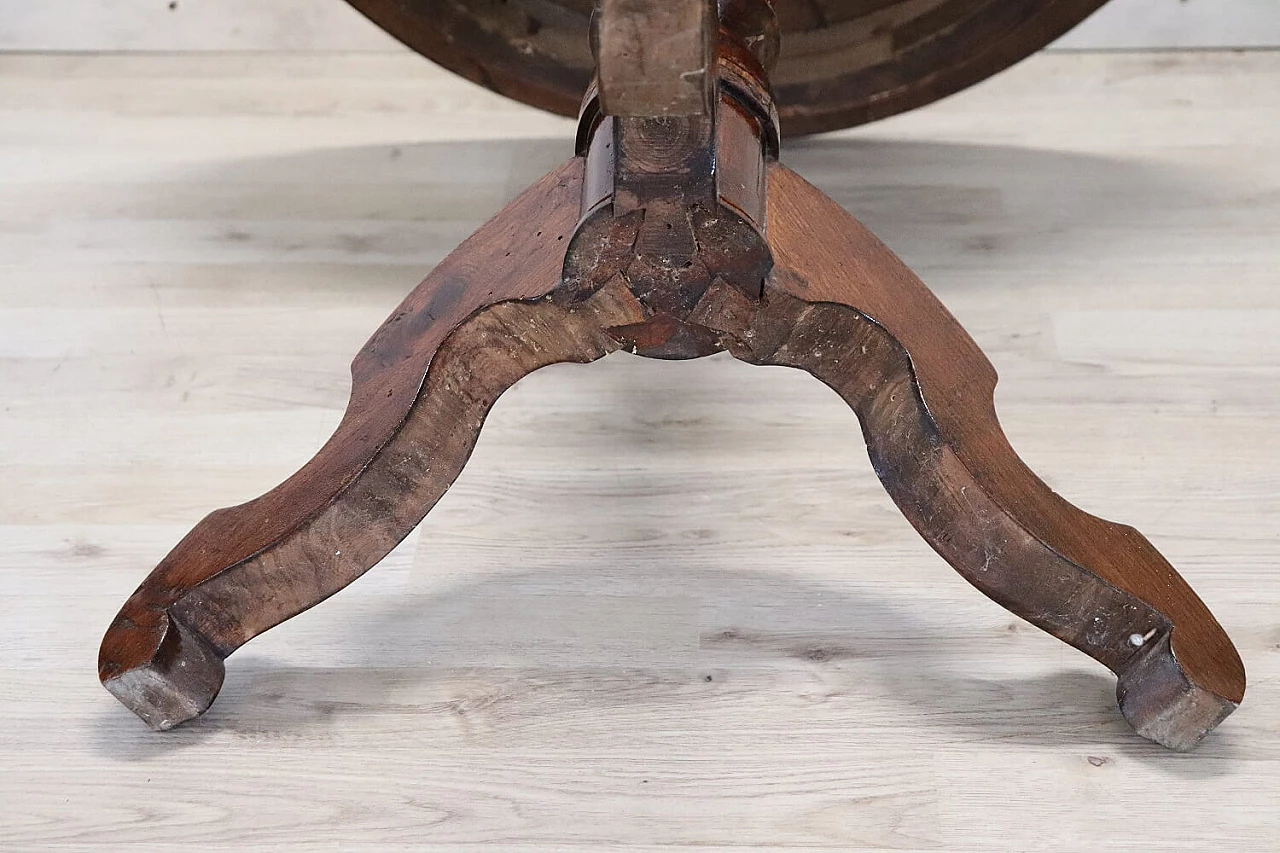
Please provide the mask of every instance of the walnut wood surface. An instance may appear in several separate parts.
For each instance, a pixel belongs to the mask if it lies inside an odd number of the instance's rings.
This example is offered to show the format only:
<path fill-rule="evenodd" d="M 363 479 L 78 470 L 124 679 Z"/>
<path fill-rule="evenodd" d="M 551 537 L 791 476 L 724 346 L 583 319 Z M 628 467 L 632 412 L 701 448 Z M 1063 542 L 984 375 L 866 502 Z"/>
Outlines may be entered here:
<path fill-rule="evenodd" d="M 583 167 L 576 157 L 530 188 L 438 265 L 366 344 L 352 364 L 352 393 L 347 412 L 333 436 L 309 463 L 277 488 L 246 504 L 212 513 L 173 549 L 122 608 L 102 642 L 98 669 L 102 681 L 154 727 L 167 728 L 207 709 L 221 682 L 220 659 L 257 634 L 327 597 L 370 567 L 404 536 L 453 480 L 471 450 L 485 411 L 504 387 L 539 361 L 536 312 L 516 323 L 523 334 L 483 360 L 489 385 L 471 383 L 475 346 L 509 317 L 501 312 L 477 321 L 475 312 L 499 302 L 534 298 L 551 291 L 560 280 L 563 246 L 576 221 Z M 469 336 L 458 337 L 448 358 L 440 349 L 446 336 L 469 319 Z M 598 357 L 565 327 L 573 357 Z M 430 365 L 434 379 L 425 391 L 429 405 L 415 405 Z M 420 488 L 412 497 L 399 494 L 413 482 Z"/>
<path fill-rule="evenodd" d="M 205 512 L 264 493 L 316 451 L 343 414 L 352 355 L 428 270 L 506 201 L 568 155 L 571 131 L 406 53 L 393 55 L 7 55 L 0 125 L 10 131 L 3 187 L 0 461 L 4 628 L 0 632 L 0 850 L 248 849 L 671 853 L 1098 850 L 1266 852 L 1280 836 L 1280 454 L 1269 452 L 1280 415 L 1280 238 L 1280 52 L 1041 53 L 1010 74 L 895 123 L 891 138 L 828 138 L 786 152 L 785 162 L 861 219 L 932 287 L 1000 371 L 996 410 L 1015 448 L 1048 483 L 1081 508 L 1138 526 L 1179 570 L 1227 629 L 1249 672 L 1246 702 L 1188 756 L 1135 737 L 1115 709 L 1111 673 L 981 596 L 928 548 L 882 492 L 846 404 L 801 370 L 755 367 L 727 356 L 670 363 L 615 353 L 593 364 L 544 368 L 499 399 L 465 472 L 405 544 L 346 590 L 232 655 L 223 692 L 204 718 L 157 736 L 89 675 L 101 635 L 130 592 Z"/>
<path fill-rule="evenodd" d="M 873 463 L 895 501 L 930 544 L 969 580 L 1007 608 L 1093 656 L 1119 674 L 1121 706 L 1140 733 L 1179 749 L 1192 745 L 1244 698 L 1245 674 L 1238 654 L 1220 625 L 1188 585 L 1138 531 L 1082 512 L 1049 489 L 1016 455 L 1000 427 L 994 409 L 995 372 L 977 346 L 920 280 L 852 216 L 789 169 L 775 164 L 770 173 L 769 243 L 777 263 L 766 294 L 780 318 L 754 321 L 759 342 L 738 346 L 752 360 L 802 367 L 832 387 L 860 414 Z"/>
<path fill-rule="evenodd" d="M 1085 514 L 1053 493 L 1015 456 L 994 416 L 995 373 L 967 334 L 915 276 L 849 214 L 790 170 L 776 164 L 770 168 L 769 245 L 776 263 L 760 300 L 717 278 L 687 318 L 744 361 L 803 368 L 834 389 L 858 414 L 875 470 L 901 510 L 936 551 L 979 589 L 1009 609 L 1095 658 L 1118 674 L 1120 707 L 1139 733 L 1175 749 L 1188 749 L 1236 707 L 1244 692 L 1244 667 L 1221 627 L 1178 574 L 1137 531 Z M 628 329 L 641 328 L 658 316 L 617 277 L 581 298 L 555 299 L 563 235 L 581 192 L 582 161 L 574 160 L 543 180 L 467 241 L 394 314 L 355 361 L 352 404 L 392 407 L 380 434 L 352 412 L 315 460 L 279 488 L 254 502 L 210 516 L 174 549 L 123 608 L 103 642 L 99 674 L 110 689 L 154 728 L 167 728 L 204 712 L 222 682 L 222 660 L 246 641 L 337 592 L 375 564 L 420 521 L 461 471 L 493 401 L 514 381 L 548 363 L 593 360 L 628 342 Z M 525 258 L 528 267 L 492 283 L 476 275 L 475 265 L 497 256 Z M 395 408 L 397 395 L 413 402 Z"/>
<path fill-rule="evenodd" d="M 647 0 L 601 0 L 593 37 L 594 68 L 603 111 L 612 116 L 688 116 L 709 114 L 717 91 L 715 70 L 717 15 L 711 0 L 696 2 L 652 3 Z"/>
<path fill-rule="evenodd" d="M 773 80 L 785 135 L 827 131 L 871 121 L 923 105 L 974 84 L 1039 50 L 1099 8 L 1106 0 L 774 0 L 782 36 L 782 51 Z M 594 68 L 587 38 L 592 0 L 350 0 L 353 6 L 399 40 L 448 69 L 504 95 L 564 115 L 575 115 Z"/>
<path fill-rule="evenodd" d="M 732 4 L 710 65 L 708 6 L 700 11 L 688 56 L 665 72 L 633 74 L 624 32 L 644 42 L 637 55 L 650 57 L 681 30 L 646 4 L 605 3 L 596 44 L 603 69 L 617 72 L 585 97 L 579 136 L 582 154 L 533 186 L 450 255 L 380 328 L 354 362 L 350 406 L 333 437 L 304 469 L 259 500 L 211 515 L 179 544 L 126 603 L 103 640 L 98 673 L 108 688 L 154 728 L 165 729 L 203 713 L 222 687 L 223 659 L 249 640 L 341 590 L 380 560 L 421 521 L 461 472 L 496 397 L 517 380 L 549 363 L 592 361 L 619 347 L 659 358 L 690 358 L 726 349 L 746 361 L 803 368 L 833 389 L 858 413 L 875 471 L 901 510 L 934 549 L 989 597 L 1115 671 L 1121 710 L 1139 733 L 1174 749 L 1188 749 L 1236 708 L 1244 694 L 1244 668 L 1221 626 L 1162 556 L 1135 530 L 1088 515 L 1058 497 L 1018 459 L 997 423 L 994 407 L 995 372 L 969 336 L 912 272 L 840 206 L 774 160 L 773 111 L 764 67 L 748 45 L 772 44 L 773 20 L 765 0 Z M 722 64 L 729 76 L 711 97 L 680 106 L 679 67 L 719 77 Z M 605 87 L 640 116 L 610 116 Z M 658 17 L 639 27 L 637 9 Z"/>

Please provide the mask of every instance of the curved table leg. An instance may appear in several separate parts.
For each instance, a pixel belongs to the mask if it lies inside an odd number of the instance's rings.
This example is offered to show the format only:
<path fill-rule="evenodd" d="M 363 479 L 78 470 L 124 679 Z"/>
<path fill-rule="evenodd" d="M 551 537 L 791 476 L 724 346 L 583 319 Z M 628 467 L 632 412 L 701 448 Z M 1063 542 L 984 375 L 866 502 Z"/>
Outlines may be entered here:
<path fill-rule="evenodd" d="M 447 257 L 375 334 L 353 362 L 353 389 L 347 412 L 334 435 L 310 462 L 276 489 L 249 503 L 211 513 L 171 551 L 125 604 L 102 640 L 98 674 L 107 688 L 154 729 L 166 729 L 201 714 L 214 700 L 223 680 L 223 659 L 248 640 L 337 592 L 375 564 L 412 530 L 452 483 L 469 457 L 487 412 L 503 390 L 531 371 L 558 361 L 591 361 L 618 347 L 601 329 L 640 320 L 639 306 L 626 290 L 608 286 L 586 302 L 568 308 L 546 297 L 560 282 L 564 243 L 576 223 L 581 187 L 582 161 L 574 159 L 533 186 Z"/>
<path fill-rule="evenodd" d="M 768 234 L 776 265 L 759 311 L 707 305 L 706 316 L 718 318 L 733 354 L 755 363 L 787 365 L 807 370 L 836 391 L 859 414 L 874 469 L 901 510 L 933 548 L 975 586 L 1006 608 L 1100 661 L 1119 676 L 1118 697 L 1122 712 L 1139 734 L 1175 749 L 1189 749 L 1242 701 L 1245 683 L 1243 665 L 1225 632 L 1188 585 L 1146 539 L 1134 529 L 1090 516 L 1051 491 L 1014 453 L 996 419 L 993 398 L 996 373 L 969 336 L 912 272 L 847 212 L 787 168 L 775 164 L 770 173 Z"/>

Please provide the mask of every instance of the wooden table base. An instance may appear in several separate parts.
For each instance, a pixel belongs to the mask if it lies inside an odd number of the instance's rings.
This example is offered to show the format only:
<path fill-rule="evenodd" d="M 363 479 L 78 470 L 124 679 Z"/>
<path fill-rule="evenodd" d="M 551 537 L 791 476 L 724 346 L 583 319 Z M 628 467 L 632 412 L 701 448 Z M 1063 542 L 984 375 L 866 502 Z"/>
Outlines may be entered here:
<path fill-rule="evenodd" d="M 1182 578 L 1136 530 L 1088 515 L 1056 495 L 1015 456 L 995 417 L 994 370 L 969 336 L 913 273 L 848 213 L 775 159 L 778 133 L 766 76 L 775 29 L 753 4 L 731 4 L 718 21 L 708 5 L 670 6 L 606 0 L 597 48 L 600 88 L 587 93 L 578 155 L 531 187 L 448 256 L 377 331 L 354 360 L 352 400 L 336 433 L 302 470 L 257 500 L 209 515 L 174 548 L 125 604 L 103 639 L 98 672 L 107 688 L 154 729 L 167 729 L 206 711 L 222 686 L 224 659 L 250 639 L 334 594 L 372 567 L 418 524 L 458 476 L 497 397 L 520 378 L 549 363 L 592 361 L 620 348 L 660 358 L 689 358 L 726 350 L 746 362 L 799 367 L 826 383 L 857 413 L 875 470 L 899 508 L 934 549 L 976 587 L 1006 608 L 1094 658 L 1117 674 L 1120 709 L 1139 734 L 1175 749 L 1189 749 L 1243 700 L 1245 670 L 1226 633 Z M 633 62 L 650 41 L 663 44 L 668 64 Z M 635 70 L 658 67 L 655 80 Z"/>

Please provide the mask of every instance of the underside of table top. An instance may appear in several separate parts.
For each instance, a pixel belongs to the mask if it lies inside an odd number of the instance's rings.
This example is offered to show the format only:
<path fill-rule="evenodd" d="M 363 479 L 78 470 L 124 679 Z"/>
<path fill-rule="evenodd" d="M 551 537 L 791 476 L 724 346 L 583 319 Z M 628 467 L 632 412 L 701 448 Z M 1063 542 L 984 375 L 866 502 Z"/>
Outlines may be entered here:
<path fill-rule="evenodd" d="M 930 103 L 985 79 L 1044 47 L 1102 6 L 1105 0 L 774 0 L 782 36 L 781 59 L 772 77 L 785 135 L 799 135 L 828 131 L 869 122 Z M 559 114 L 575 116 L 593 69 L 588 33 L 594 0 L 347 0 L 352 5 L 397 39 L 455 73 L 514 99 Z"/>

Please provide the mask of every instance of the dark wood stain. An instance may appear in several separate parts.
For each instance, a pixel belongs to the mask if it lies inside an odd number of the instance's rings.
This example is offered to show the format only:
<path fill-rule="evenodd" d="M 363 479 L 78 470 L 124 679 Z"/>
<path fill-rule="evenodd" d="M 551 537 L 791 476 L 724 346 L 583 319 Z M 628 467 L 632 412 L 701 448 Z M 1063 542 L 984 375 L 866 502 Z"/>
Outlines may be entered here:
<path fill-rule="evenodd" d="M 296 475 L 255 501 L 211 514 L 174 548 L 125 604 L 101 643 L 99 676 L 108 688 L 155 729 L 168 728 L 203 713 L 222 686 L 224 659 L 250 639 L 336 593 L 381 560 L 432 508 L 464 467 L 494 400 L 516 380 L 552 362 L 591 362 L 620 347 L 658 358 L 688 358 L 726 350 L 745 362 L 801 368 L 831 388 L 858 416 L 874 470 L 903 514 L 937 553 L 978 589 L 1017 615 L 1094 658 L 1117 674 L 1119 707 L 1138 733 L 1175 749 L 1188 749 L 1231 712 L 1245 695 L 1244 667 L 1226 633 L 1185 581 L 1137 530 L 1087 514 L 1053 493 L 1015 454 L 995 417 L 995 370 L 950 313 L 906 266 L 839 205 L 776 161 L 777 120 L 766 73 L 777 51 L 772 9 L 761 0 L 723 2 L 714 64 L 704 70 L 719 82 L 708 104 L 681 87 L 649 86 L 649 77 L 628 78 L 626 62 L 585 97 L 578 156 L 535 184 L 446 258 L 376 332 L 353 362 L 351 403 L 333 438 Z M 954 72 L 966 62 L 945 33 L 962 32 L 990 70 L 1072 22 L 1095 3 L 926 2 L 841 4 L 805 4 L 828 22 L 911 9 L 911 24 L 898 20 L 899 64 L 873 72 L 898 81 L 905 99 L 937 96 L 943 84 L 913 87 L 914 74 Z M 625 27 L 604 27 L 596 48 L 618 59 L 631 48 L 616 33 L 642 41 L 671 15 L 643 0 L 616 0 L 604 12 L 638 16 Z M 493 20 L 518 20 L 529 40 L 574 20 L 577 6 L 532 28 L 515 0 Z M 804 645 L 784 652 L 819 665 L 857 656 L 852 648 Z M 462 45 L 476 24 L 461 5 L 434 21 Z M 762 643 L 766 639 L 729 629 L 707 638 L 709 643 Z M 617 118 L 604 108 L 611 98 L 648 113 Z M 693 38 L 683 59 L 692 68 L 702 57 Z M 436 8 L 432 2 L 409 2 L 405 10 Z"/>
<path fill-rule="evenodd" d="M 816 133 L 868 122 L 927 104 L 985 79 L 1045 46 L 1101 7 L 1103 0 L 776 0 L 772 3 L 782 30 L 782 49 L 774 81 L 783 132 L 789 135 Z M 498 3 L 470 0 L 347 0 L 352 6 L 406 45 L 455 73 L 516 100 L 563 115 L 574 116 L 591 80 L 594 64 L 587 40 L 592 3 L 584 0 L 508 0 Z M 542 25 L 530 34 L 529 18 L 536 17 Z M 886 39 L 886 50 L 875 47 Z"/>

